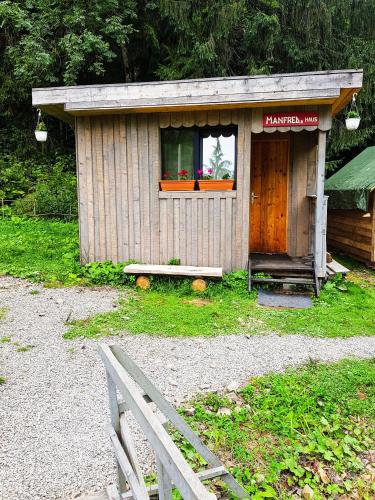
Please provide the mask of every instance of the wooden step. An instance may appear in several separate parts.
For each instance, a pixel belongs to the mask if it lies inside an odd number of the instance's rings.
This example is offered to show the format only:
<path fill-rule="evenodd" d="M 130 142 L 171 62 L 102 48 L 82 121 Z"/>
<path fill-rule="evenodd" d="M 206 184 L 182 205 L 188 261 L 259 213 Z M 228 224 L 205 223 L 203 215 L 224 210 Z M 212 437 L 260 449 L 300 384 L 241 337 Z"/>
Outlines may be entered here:
<path fill-rule="evenodd" d="M 263 283 L 277 283 L 298 284 L 305 284 L 314 285 L 314 280 L 312 279 L 300 278 L 291 277 L 281 278 L 257 278 L 252 276 L 251 279 L 252 282 Z"/>

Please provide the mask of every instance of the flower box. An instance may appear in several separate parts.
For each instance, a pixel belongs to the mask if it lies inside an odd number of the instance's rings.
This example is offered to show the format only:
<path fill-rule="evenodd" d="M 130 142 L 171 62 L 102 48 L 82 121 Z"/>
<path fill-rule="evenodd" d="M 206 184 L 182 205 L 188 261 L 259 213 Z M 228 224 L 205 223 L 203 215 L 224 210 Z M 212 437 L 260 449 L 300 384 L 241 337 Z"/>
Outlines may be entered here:
<path fill-rule="evenodd" d="M 195 180 L 163 180 L 161 181 L 160 182 L 160 187 L 162 191 L 193 191 L 195 186 Z"/>
<path fill-rule="evenodd" d="M 234 180 L 232 179 L 219 179 L 217 180 L 212 179 L 208 180 L 200 180 L 198 181 L 199 185 L 199 189 L 202 191 L 216 191 L 229 190 L 233 190 L 234 184 Z"/>

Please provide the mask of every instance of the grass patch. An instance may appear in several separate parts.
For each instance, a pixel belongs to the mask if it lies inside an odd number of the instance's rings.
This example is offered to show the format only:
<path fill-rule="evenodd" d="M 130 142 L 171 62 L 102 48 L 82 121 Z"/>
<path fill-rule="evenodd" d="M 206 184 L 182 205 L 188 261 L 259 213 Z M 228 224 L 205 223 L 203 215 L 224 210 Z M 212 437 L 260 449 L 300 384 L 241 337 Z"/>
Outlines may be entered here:
<path fill-rule="evenodd" d="M 14 218 L 10 220 L 0 220 L 0 273 L 42 282 L 64 282 L 68 284 L 74 284 L 77 280 L 77 271 L 79 267 L 78 228 L 77 223 L 46 220 L 35 220 Z"/>
<path fill-rule="evenodd" d="M 375 453 L 375 361 L 362 361 L 346 360 L 337 364 L 331 365 L 312 363 L 302 369 L 289 371 L 285 374 L 275 374 L 251 379 L 249 384 L 235 394 L 210 394 L 199 397 L 185 406 L 194 408 L 195 412 L 193 416 L 185 418 L 212 450 L 217 453 L 236 478 L 246 489 L 253 499 L 270 498 L 300 498 L 310 487 L 316 499 L 337 498 L 339 494 L 349 498 L 371 499 L 375 494 Z M 192 452 L 191 446 L 176 432 L 174 438 L 187 458 L 198 470 L 202 464 L 198 456 Z M 219 480 L 213 483 L 218 491 L 223 489 Z"/>
<path fill-rule="evenodd" d="M 169 282 L 153 284 L 156 289 L 142 292 L 133 291 L 131 297 L 121 301 L 119 307 L 116 311 L 100 314 L 91 318 L 73 322 L 64 338 L 86 337 L 93 338 L 101 336 L 116 335 L 123 331 L 134 334 L 145 333 L 153 335 L 182 336 L 204 336 L 241 333 L 260 334 L 272 331 L 284 334 L 303 334 L 318 337 L 345 337 L 375 334 L 375 287 L 347 281 L 345 285 L 330 283 L 322 290 L 320 297 L 314 300 L 314 307 L 307 309 L 285 309 L 265 308 L 257 305 L 255 292 L 249 295 L 241 289 L 232 288 L 225 282 L 211 285 L 204 294 L 198 295 L 190 291 L 190 282 L 182 280 L 173 284 Z"/>
<path fill-rule="evenodd" d="M 5 377 L 0 376 L 0 385 L 7 383 L 6 382 L 6 381 Z"/>
<path fill-rule="evenodd" d="M 137 292 L 131 297 L 122 301 L 117 311 L 98 315 L 88 319 L 75 321 L 69 331 L 64 336 L 69 339 L 80 336 L 91 337 L 115 334 L 122 330 L 137 334 L 143 333 L 172 336 L 194 336 L 203 335 L 208 336 L 217 333 L 229 333 L 247 331 L 249 327 L 246 323 L 244 314 L 249 305 L 249 299 L 229 291 L 220 298 L 202 301 L 202 298 L 197 302 L 197 296 L 182 296 L 171 293 L 163 293 L 159 291 Z"/>
<path fill-rule="evenodd" d="M 0 339 L 0 343 L 9 343 L 11 340 L 11 338 L 7 336 L 2 336 Z"/>

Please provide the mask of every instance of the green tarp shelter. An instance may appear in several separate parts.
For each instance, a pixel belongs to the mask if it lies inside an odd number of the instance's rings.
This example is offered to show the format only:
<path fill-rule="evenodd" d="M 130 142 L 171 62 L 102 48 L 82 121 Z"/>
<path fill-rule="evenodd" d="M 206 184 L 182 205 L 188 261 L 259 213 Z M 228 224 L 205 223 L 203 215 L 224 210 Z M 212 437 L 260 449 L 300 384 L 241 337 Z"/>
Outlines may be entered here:
<path fill-rule="evenodd" d="M 375 146 L 367 148 L 328 179 L 325 183 L 325 194 L 329 196 L 328 205 L 328 209 L 359 209 L 365 211 L 369 211 L 369 205 L 370 193 L 375 187 Z"/>

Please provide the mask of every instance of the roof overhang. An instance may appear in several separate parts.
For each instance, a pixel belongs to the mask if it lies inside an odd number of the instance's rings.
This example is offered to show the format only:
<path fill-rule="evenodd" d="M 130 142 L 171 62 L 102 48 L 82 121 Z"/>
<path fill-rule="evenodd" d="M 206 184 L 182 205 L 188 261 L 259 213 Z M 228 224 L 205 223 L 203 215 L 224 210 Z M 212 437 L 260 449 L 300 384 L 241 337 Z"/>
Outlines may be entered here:
<path fill-rule="evenodd" d="M 338 113 L 350 100 L 353 94 L 362 88 L 363 70 L 337 70 L 315 72 L 201 79 L 120 84 L 92 85 L 43 88 L 32 89 L 32 104 L 48 113 L 71 123 L 74 116 L 100 114 L 149 112 L 166 112 L 199 109 L 226 109 L 231 108 L 327 104 L 332 106 L 332 114 Z"/>

